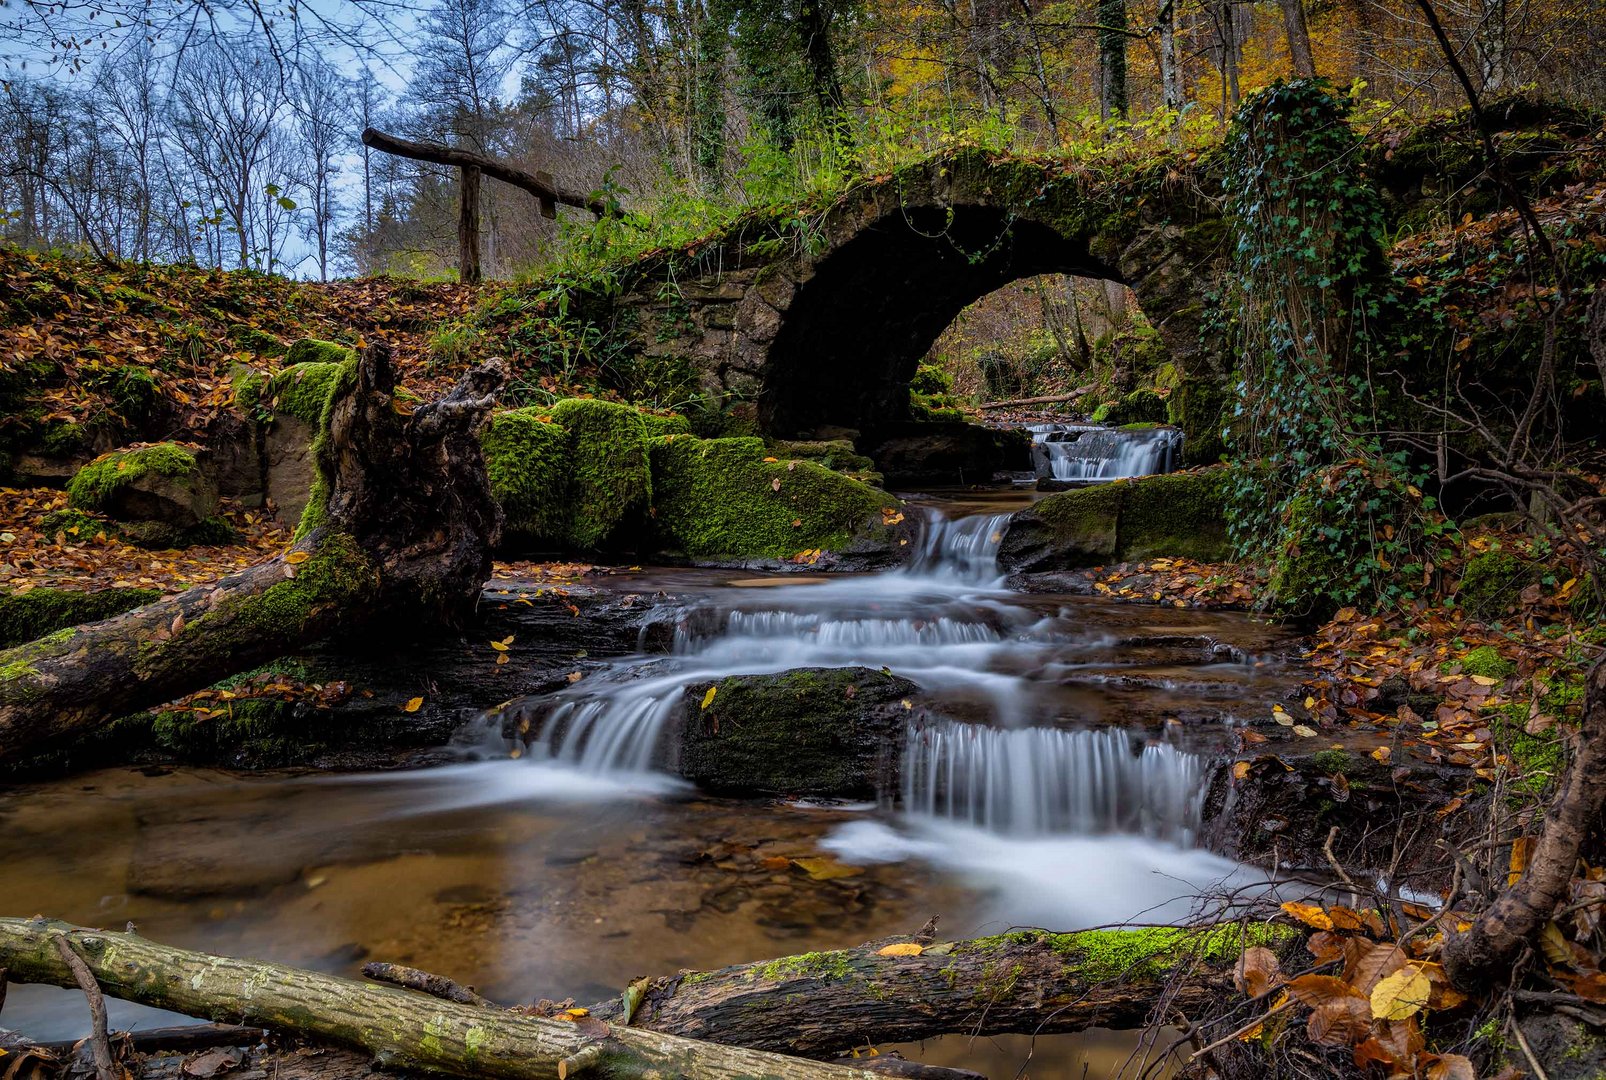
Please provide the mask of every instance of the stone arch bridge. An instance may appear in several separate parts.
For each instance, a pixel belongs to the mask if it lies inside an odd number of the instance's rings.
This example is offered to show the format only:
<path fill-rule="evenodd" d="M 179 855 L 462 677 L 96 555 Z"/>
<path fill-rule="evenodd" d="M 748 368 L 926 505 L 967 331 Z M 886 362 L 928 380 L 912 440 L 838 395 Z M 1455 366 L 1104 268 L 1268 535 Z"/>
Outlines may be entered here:
<path fill-rule="evenodd" d="M 1163 165 L 1111 167 L 1098 172 L 964 149 L 861 183 L 829 205 L 754 213 L 705 241 L 645 258 L 628 270 L 608 316 L 649 357 L 692 360 L 706 389 L 755 405 L 760 426 L 769 434 L 804 438 L 831 428 L 865 429 L 907 418 L 909 380 L 939 334 L 968 304 L 1018 278 L 1058 272 L 1127 284 L 1166 345 L 1185 381 L 1219 381 L 1218 361 L 1199 345 L 1208 292 L 1228 254 L 1214 182 L 1203 168 Z"/>

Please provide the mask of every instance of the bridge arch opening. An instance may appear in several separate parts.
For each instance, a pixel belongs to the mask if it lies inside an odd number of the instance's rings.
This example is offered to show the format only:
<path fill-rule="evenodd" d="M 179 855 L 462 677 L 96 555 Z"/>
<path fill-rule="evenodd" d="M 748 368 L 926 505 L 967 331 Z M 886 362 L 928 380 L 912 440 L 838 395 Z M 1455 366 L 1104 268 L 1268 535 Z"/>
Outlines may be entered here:
<path fill-rule="evenodd" d="M 1014 281 L 1051 274 L 1124 283 L 1117 268 L 1093 255 L 1085 238 L 1067 237 L 1048 226 L 988 206 L 908 207 L 880 217 L 820 259 L 788 304 L 764 365 L 759 411 L 761 425 L 770 433 L 792 437 L 819 437 L 847 429 L 864 433 L 909 420 L 909 383 L 939 337 L 970 304 Z"/>

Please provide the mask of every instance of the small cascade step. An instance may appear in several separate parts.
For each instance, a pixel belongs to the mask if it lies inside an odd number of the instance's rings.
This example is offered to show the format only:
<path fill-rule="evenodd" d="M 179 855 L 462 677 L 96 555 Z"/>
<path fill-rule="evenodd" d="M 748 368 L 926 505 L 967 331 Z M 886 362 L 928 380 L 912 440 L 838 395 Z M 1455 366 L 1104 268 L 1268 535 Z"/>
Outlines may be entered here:
<path fill-rule="evenodd" d="M 910 726 L 903 767 L 903 803 L 912 814 L 964 823 L 1007 835 L 1127 833 L 1190 844 L 1199 826 L 1206 768 L 1204 759 L 1163 744 L 1148 744 L 1135 752 L 1131 738 L 1121 730 L 1075 731 L 1041 728 L 1009 731 L 971 725 Z"/>
<path fill-rule="evenodd" d="M 1130 430 L 1087 424 L 1043 423 L 1029 426 L 1033 439 L 1032 453 L 1037 476 L 1042 479 L 1066 482 L 1098 481 L 1171 472 L 1175 469 L 1180 456 L 1182 432 L 1174 428 L 1159 427 Z"/>

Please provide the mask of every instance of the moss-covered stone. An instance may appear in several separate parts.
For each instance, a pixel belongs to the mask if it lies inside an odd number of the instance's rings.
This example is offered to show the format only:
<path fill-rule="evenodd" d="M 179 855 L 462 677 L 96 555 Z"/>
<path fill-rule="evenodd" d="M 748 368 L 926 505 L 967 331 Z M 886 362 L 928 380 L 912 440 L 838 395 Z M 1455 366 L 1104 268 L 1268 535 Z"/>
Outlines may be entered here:
<path fill-rule="evenodd" d="M 589 399 L 566 399 L 553 405 L 551 419 L 569 432 L 571 512 L 567 538 L 572 547 L 583 550 L 601 549 L 625 541 L 643 525 L 653 492 L 647 448 L 647 429 L 640 412 L 629 406 Z"/>
<path fill-rule="evenodd" d="M 110 452 L 85 465 L 68 483 L 69 504 L 75 508 L 102 512 L 119 519 L 158 521 L 180 529 L 193 527 L 216 516 L 218 495 L 215 487 L 202 471 L 193 450 L 173 442 Z"/>
<path fill-rule="evenodd" d="M 1057 933 L 1040 930 L 1015 931 L 962 943 L 966 953 L 983 954 L 1025 944 L 1045 944 L 1066 959 L 1067 966 L 1087 982 L 1154 979 L 1179 966 L 1202 964 L 1217 968 L 1232 964 L 1251 946 L 1275 946 L 1300 936 L 1293 927 L 1261 923 L 1231 923 L 1218 926 L 1198 928 L 1161 927 L 1097 930 Z"/>
<path fill-rule="evenodd" d="M 1093 415 L 1093 419 L 1097 422 L 1118 426 L 1135 423 L 1164 423 L 1168 421 L 1167 401 L 1152 389 L 1138 389 L 1127 394 L 1118 401 L 1103 403 Z"/>
<path fill-rule="evenodd" d="M 24 593 L 0 593 L 0 647 L 9 647 L 44 637 L 59 630 L 105 619 L 151 602 L 160 595 L 158 589 L 112 588 L 83 591 L 49 588 L 36 588 Z"/>
<path fill-rule="evenodd" d="M 492 491 L 505 516 L 506 539 L 514 543 L 537 545 L 561 545 L 569 535 L 571 512 L 570 483 L 571 451 L 570 433 L 547 413 L 537 409 L 521 409 L 495 415 L 482 434 L 481 441 Z"/>
<path fill-rule="evenodd" d="M 309 424 L 317 424 L 322 418 L 324 407 L 347 366 L 355 362 L 351 350 L 339 349 L 349 359 L 337 362 L 311 361 L 290 364 L 272 377 L 261 391 L 260 401 L 275 412 L 291 415 Z M 297 347 L 291 347 L 290 358 L 297 354 Z"/>
<path fill-rule="evenodd" d="M 768 455 L 781 460 L 806 460 L 815 461 L 827 468 L 844 473 L 871 472 L 875 470 L 875 464 L 869 457 L 857 453 L 851 441 L 844 439 L 811 441 L 781 440 L 767 440 Z"/>
<path fill-rule="evenodd" d="M 1216 464 L 1226 452 L 1223 436 L 1228 400 L 1228 392 L 1218 380 L 1204 378 L 1190 378 L 1179 381 L 1166 399 L 1167 421 L 1183 431 L 1182 463 L 1189 467 Z"/>
<path fill-rule="evenodd" d="M 340 364 L 355 359 L 355 351 L 350 347 L 334 342 L 311 338 L 303 338 L 290 345 L 285 355 L 285 368 L 306 364 Z"/>
<path fill-rule="evenodd" d="M 1225 528 L 1225 470 L 1213 469 L 1151 476 L 1074 489 L 1049 496 L 1012 518 L 1001 543 L 1000 562 L 1013 569 L 1033 571 L 1077 568 L 1168 556 L 1219 562 L 1232 553 Z"/>
<path fill-rule="evenodd" d="M 738 676 L 692 686 L 686 690 L 680 746 L 680 773 L 703 787 L 722 792 L 800 794 L 835 797 L 871 797 L 891 781 L 901 747 L 907 712 L 904 702 L 917 690 L 910 681 L 866 668 L 810 669 L 768 675 Z"/>
<path fill-rule="evenodd" d="M 1510 612 L 1516 604 L 1523 589 L 1538 582 L 1543 572 L 1539 565 L 1499 548 L 1477 554 L 1468 561 L 1456 592 L 1457 601 L 1473 617 L 1486 621 L 1496 619 Z"/>
<path fill-rule="evenodd" d="M 653 440 L 650 448 L 654 497 L 653 533 L 660 548 L 696 558 L 786 558 L 808 549 L 835 551 L 847 548 L 857 538 L 874 540 L 887 530 L 880 522 L 883 510 L 894 511 L 900 504 L 887 494 L 809 461 L 765 462 L 766 449 L 759 438 L 700 439 L 676 436 Z"/>

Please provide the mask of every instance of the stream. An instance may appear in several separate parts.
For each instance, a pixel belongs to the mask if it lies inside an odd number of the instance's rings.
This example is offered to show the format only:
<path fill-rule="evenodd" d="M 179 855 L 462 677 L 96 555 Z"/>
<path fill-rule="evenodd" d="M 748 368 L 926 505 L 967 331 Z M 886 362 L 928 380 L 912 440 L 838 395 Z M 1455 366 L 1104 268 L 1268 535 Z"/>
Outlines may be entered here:
<path fill-rule="evenodd" d="M 1003 522 L 1026 495 L 928 499 L 921 551 L 901 570 L 825 577 L 673 569 L 673 644 L 604 663 L 561 692 L 504 703 L 463 728 L 451 743 L 452 763 L 425 769 L 334 776 L 179 768 L 114 769 L 0 791 L 0 911 L 120 928 L 127 922 L 163 942 L 355 975 L 365 960 L 388 960 L 445 973 L 501 1001 L 611 998 L 635 976 L 758 960 L 910 932 L 938 913 L 944 938 L 996 933 L 1017 925 L 1065 928 L 1183 920 L 1200 909 L 1199 895 L 1261 876 L 1195 846 L 1210 764 L 1235 720 L 1286 694 L 1301 672 L 1283 659 L 1288 633 L 1242 615 L 1116 603 L 1099 597 L 1011 590 L 994 561 Z M 915 683 L 898 788 L 861 805 L 703 796 L 665 769 L 664 738 L 688 684 L 729 675 L 857 665 L 886 669 Z M 1137 1076 L 1133 1034 L 1092 1033 L 1046 1039 L 940 1040 L 917 1052 L 922 1059 L 1011 1077 L 1030 1051 L 1034 1076 Z M 39 1040 L 75 1036 L 85 1027 L 82 996 L 29 985 L 12 988 L 1 1023 Z M 165 1014 L 113 1002 L 113 1024 L 170 1023 Z M 510 724 L 530 731 L 524 741 L 505 738 Z"/>

